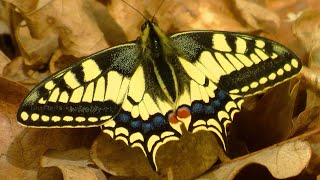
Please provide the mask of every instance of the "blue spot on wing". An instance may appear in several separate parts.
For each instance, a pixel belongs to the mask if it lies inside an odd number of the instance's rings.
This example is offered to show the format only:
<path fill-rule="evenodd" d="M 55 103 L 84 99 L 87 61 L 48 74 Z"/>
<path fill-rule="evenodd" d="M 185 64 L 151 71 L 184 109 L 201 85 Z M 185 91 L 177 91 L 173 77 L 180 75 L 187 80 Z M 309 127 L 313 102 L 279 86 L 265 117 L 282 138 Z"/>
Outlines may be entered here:
<path fill-rule="evenodd" d="M 204 112 L 204 108 L 203 104 L 199 102 L 196 102 L 192 104 L 191 111 L 192 114 L 200 114 Z"/>
<path fill-rule="evenodd" d="M 132 120 L 130 124 L 132 128 L 137 129 L 141 127 L 141 121 L 135 120 L 133 120 L 133 122 Z"/>
<path fill-rule="evenodd" d="M 152 121 L 155 127 L 162 127 L 168 124 L 168 123 L 164 117 L 159 115 L 157 116 L 155 116 Z"/>
<path fill-rule="evenodd" d="M 130 115 L 129 115 L 126 113 L 122 113 L 118 115 L 116 119 L 118 121 L 116 122 L 128 123 L 129 122 L 131 118 Z"/>

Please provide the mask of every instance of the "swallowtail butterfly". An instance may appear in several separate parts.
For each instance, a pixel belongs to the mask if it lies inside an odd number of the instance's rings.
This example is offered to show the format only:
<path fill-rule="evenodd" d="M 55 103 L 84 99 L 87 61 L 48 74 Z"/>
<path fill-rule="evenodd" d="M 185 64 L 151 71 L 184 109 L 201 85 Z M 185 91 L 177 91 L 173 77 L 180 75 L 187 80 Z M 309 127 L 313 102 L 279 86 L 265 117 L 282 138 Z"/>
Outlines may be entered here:
<path fill-rule="evenodd" d="M 219 138 L 224 149 L 228 149 L 226 127 L 232 120 L 235 114 L 240 110 L 243 98 L 263 91 L 291 78 L 301 70 L 302 65 L 298 57 L 289 50 L 276 42 L 263 38 L 240 33 L 216 31 L 191 31 L 177 33 L 169 37 L 152 21 L 147 20 L 142 27 L 142 34 L 136 41 L 114 47 L 95 53 L 52 75 L 36 86 L 24 100 L 18 112 L 17 118 L 19 123 L 30 127 L 51 128 L 61 128 L 68 127 L 79 128 L 100 126 L 102 130 L 116 140 L 121 140 L 131 147 L 139 147 L 143 151 L 154 170 L 157 170 L 156 161 L 156 154 L 159 147 L 170 141 L 179 140 L 182 133 L 181 124 L 191 133 L 203 130 L 215 133 Z"/>

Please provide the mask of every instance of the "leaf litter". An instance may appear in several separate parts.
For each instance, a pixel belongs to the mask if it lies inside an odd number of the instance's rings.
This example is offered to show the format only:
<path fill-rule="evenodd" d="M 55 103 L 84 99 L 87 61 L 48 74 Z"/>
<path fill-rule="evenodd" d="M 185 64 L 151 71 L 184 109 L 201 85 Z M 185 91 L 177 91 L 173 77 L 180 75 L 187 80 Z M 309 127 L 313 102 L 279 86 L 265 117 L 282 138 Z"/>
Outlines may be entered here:
<path fill-rule="evenodd" d="M 259 164 L 270 172 L 273 177 L 280 179 L 294 177 L 302 177 L 306 174 L 316 178 L 319 173 L 319 130 L 319 54 L 319 7 L 318 0 L 302 1 L 295 0 L 283 2 L 264 0 L 259 1 L 249 0 L 218 1 L 201 0 L 196 3 L 192 0 L 165 2 L 156 15 L 156 19 L 163 29 L 169 33 L 186 30 L 203 29 L 249 32 L 276 40 L 287 46 L 295 52 L 307 66 L 297 79 L 301 79 L 300 83 L 296 80 L 276 87 L 267 92 L 264 96 L 260 95 L 247 99 L 242 112 L 238 114 L 231 128 L 231 146 L 234 150 L 229 155 L 232 159 L 227 158 L 212 133 L 200 132 L 192 135 L 186 134 L 178 141 L 169 142 L 159 149 L 157 159 L 160 170 L 158 174 L 152 171 L 145 157 L 139 149 L 127 147 L 124 143 L 114 140 L 100 132 L 100 128 L 80 129 L 30 129 L 18 125 L 15 116 L 20 103 L 30 88 L 47 76 L 73 62 L 78 58 L 108 47 L 133 40 L 140 34 L 140 26 L 144 19 L 121 1 L 67 0 L 26 1 L 10 0 L 1 0 L 0 21 L 10 23 L 6 26 L 12 29 L 0 32 L 9 33 L 14 42 L 17 53 L 12 59 L 10 54 L 0 53 L 0 120 L 1 124 L 0 139 L 1 143 L 0 170 L 0 179 L 39 179 L 107 179 L 126 178 L 179 179 L 215 179 L 232 179 L 252 164 Z M 161 1 L 141 1 L 136 0 L 128 2 L 149 18 L 153 16 Z"/>

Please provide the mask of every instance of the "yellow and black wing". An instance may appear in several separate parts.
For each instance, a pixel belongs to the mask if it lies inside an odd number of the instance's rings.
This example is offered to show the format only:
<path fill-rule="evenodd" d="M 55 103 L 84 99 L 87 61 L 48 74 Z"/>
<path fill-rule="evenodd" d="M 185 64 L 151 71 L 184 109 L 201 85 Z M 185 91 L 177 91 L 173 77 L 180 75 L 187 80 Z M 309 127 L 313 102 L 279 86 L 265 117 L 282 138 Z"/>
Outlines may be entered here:
<path fill-rule="evenodd" d="M 185 105 L 189 108 L 191 116 L 187 119 L 182 119 L 185 123 L 186 127 L 190 132 L 194 133 L 200 130 L 212 131 L 218 136 L 226 151 L 228 148 L 227 143 L 227 126 L 232 120 L 235 113 L 239 111 L 243 102 L 243 97 L 248 96 L 265 91 L 265 90 L 291 78 L 301 70 L 302 66 L 301 62 L 297 56 L 285 47 L 271 40 L 263 38 L 240 33 L 213 31 L 192 31 L 175 34 L 170 38 L 176 49 L 181 74 L 187 74 L 189 77 L 189 81 L 182 84 L 187 90 L 181 96 L 191 97 L 183 103 L 178 104 L 182 107 Z"/>
<path fill-rule="evenodd" d="M 120 112 L 121 105 L 128 89 L 131 77 L 138 66 L 138 61 L 139 49 L 135 43 L 123 45 L 99 52 L 88 57 L 60 71 L 49 77 L 34 88 L 24 100 L 19 109 L 17 117 L 19 123 L 32 127 L 86 127 L 99 126 Z"/>

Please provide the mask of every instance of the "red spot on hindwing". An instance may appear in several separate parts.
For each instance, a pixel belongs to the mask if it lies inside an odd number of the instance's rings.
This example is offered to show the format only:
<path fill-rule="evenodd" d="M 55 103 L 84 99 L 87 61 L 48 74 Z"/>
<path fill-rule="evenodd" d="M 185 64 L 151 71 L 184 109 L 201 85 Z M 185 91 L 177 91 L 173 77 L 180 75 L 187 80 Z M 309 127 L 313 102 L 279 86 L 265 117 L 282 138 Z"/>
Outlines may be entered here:
<path fill-rule="evenodd" d="M 187 118 L 191 116 L 190 110 L 186 107 L 182 107 L 180 108 L 176 111 L 177 117 L 182 118 Z"/>
<path fill-rule="evenodd" d="M 168 118 L 170 123 L 172 124 L 176 124 L 180 122 L 179 121 L 176 116 L 175 113 L 171 113 Z"/>

